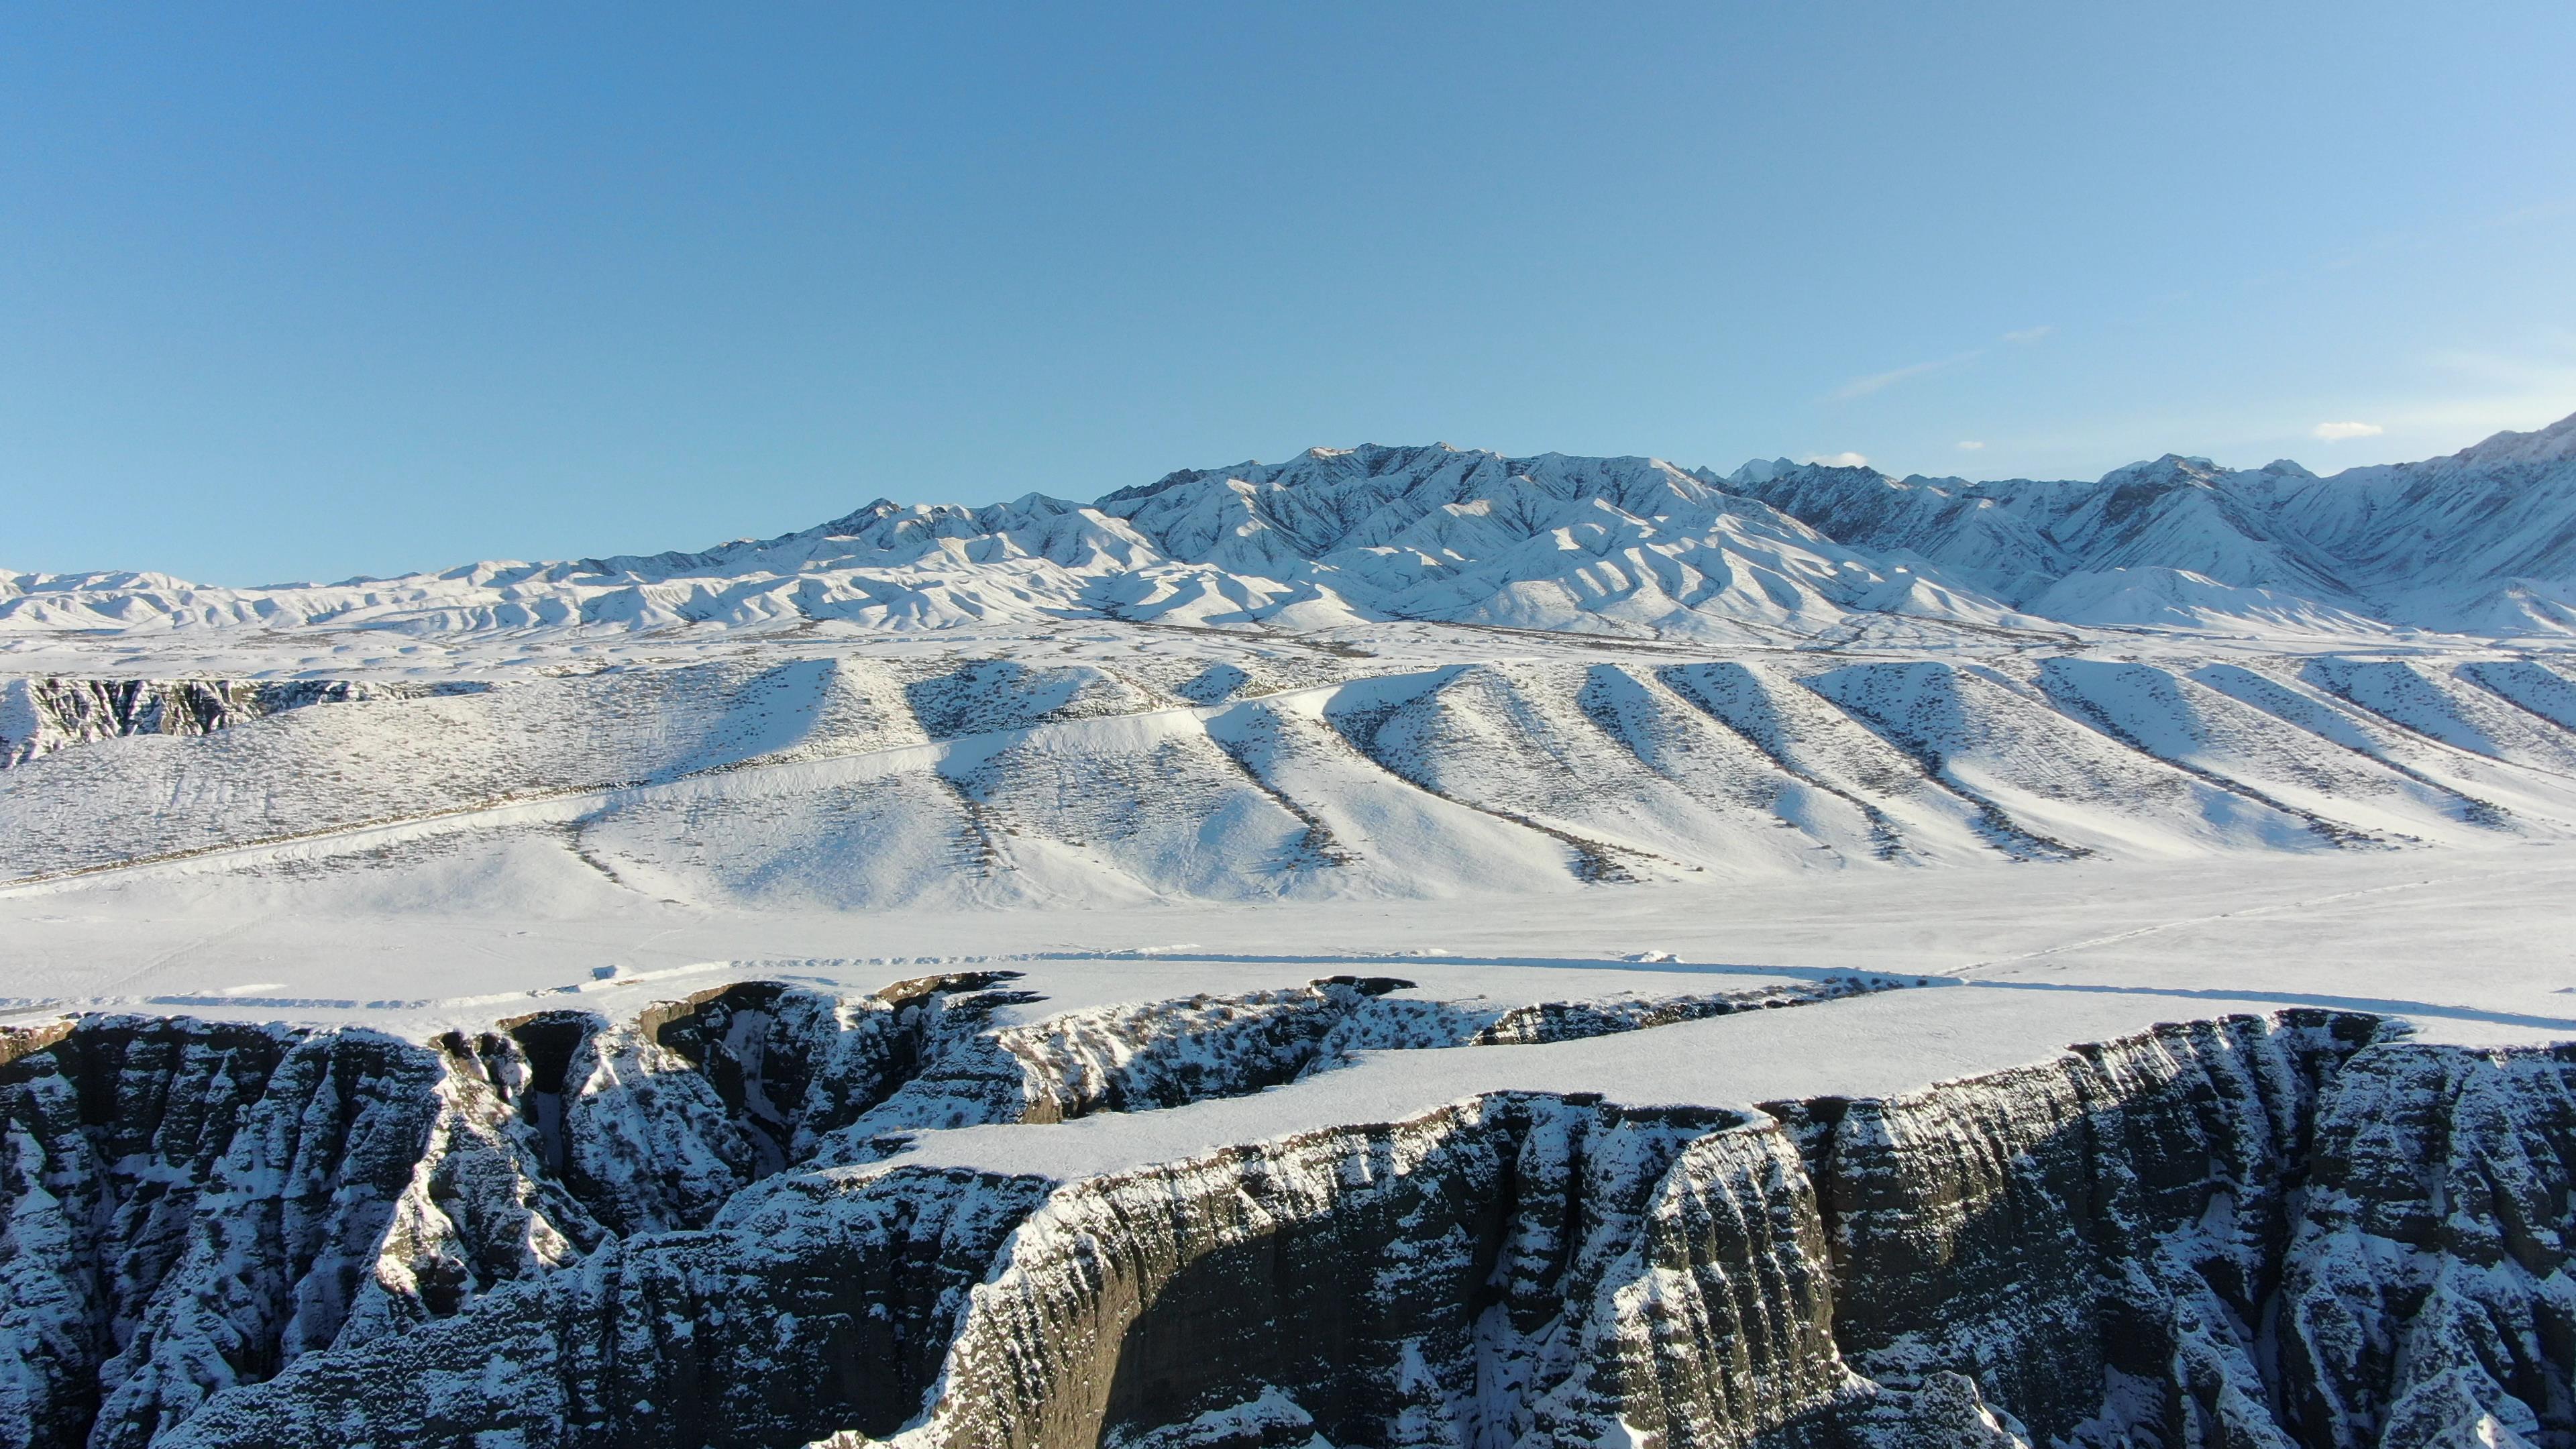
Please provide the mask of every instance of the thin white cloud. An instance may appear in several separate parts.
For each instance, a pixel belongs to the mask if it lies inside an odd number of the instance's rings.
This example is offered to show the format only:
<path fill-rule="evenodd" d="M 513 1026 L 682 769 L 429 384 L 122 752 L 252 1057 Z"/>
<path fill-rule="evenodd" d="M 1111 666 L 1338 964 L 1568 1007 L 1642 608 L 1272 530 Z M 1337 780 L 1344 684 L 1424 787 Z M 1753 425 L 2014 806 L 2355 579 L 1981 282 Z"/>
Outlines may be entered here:
<path fill-rule="evenodd" d="M 1966 364 L 1984 355 L 1985 349 L 1980 348 L 1947 358 L 1919 363 L 1853 379 L 1836 390 L 1830 397 L 1836 401 L 1848 401 L 1873 394 L 1897 383 Z"/>
<path fill-rule="evenodd" d="M 2001 336 L 2003 341 L 2015 344 L 2028 344 L 2036 342 L 2052 334 L 2055 329 L 2053 325 L 2042 325 L 2029 328 L 2009 331 Z"/>
<path fill-rule="evenodd" d="M 2563 387 L 2576 373 L 2576 333 L 2554 331 L 2548 336 L 2544 355 L 2496 350 L 2448 349 L 2430 353 L 2425 360 L 2436 369 L 2487 384 L 2503 384 L 2522 389 L 2551 389 Z"/>
<path fill-rule="evenodd" d="M 2326 441 L 2337 441 L 2381 435 L 2386 430 L 2378 424 L 2356 421 L 2320 422 L 2311 431 L 2315 438 Z"/>
<path fill-rule="evenodd" d="M 1850 450 L 1834 454 L 1810 456 L 1806 461 L 1812 464 L 1842 468 L 1855 468 L 1867 466 L 1868 460 L 1865 455 Z"/>
<path fill-rule="evenodd" d="M 1986 445 L 1982 440 L 1962 440 L 1956 444 L 1958 449 L 1965 451 L 1978 451 L 1983 449 Z"/>
<path fill-rule="evenodd" d="M 2527 431 L 2549 425 L 2576 410 L 2576 331 L 2553 327 L 2536 332 L 2510 348 L 2434 352 L 2420 360 L 2441 378 L 2413 397 L 2383 399 L 2373 405 L 2374 431 L 2352 436 L 2396 439 L 2404 457 L 2430 456 L 2474 443 L 2499 431 Z M 2321 428 L 2312 435 L 2327 437 Z"/>

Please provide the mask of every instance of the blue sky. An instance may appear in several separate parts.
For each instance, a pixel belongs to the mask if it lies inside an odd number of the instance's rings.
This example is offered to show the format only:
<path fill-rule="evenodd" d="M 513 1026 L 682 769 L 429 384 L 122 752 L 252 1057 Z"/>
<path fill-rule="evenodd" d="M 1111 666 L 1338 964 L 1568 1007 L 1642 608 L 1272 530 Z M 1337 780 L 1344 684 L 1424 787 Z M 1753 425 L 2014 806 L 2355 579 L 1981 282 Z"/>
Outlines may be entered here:
<path fill-rule="evenodd" d="M 1729 468 L 1749 456 L 1859 454 L 1894 472 L 2083 477 L 2171 449 L 2250 466 L 2287 454 L 2320 469 L 2431 454 L 2576 410 L 2576 6 L 2532 5 L 704 6 L 13 7 L 0 16 L 0 564 L 19 569 L 146 567 L 231 584 L 701 544 L 815 523 L 874 497 L 982 502 L 1033 490 L 1083 497 L 1188 467 L 1372 440 L 1659 456 Z"/>

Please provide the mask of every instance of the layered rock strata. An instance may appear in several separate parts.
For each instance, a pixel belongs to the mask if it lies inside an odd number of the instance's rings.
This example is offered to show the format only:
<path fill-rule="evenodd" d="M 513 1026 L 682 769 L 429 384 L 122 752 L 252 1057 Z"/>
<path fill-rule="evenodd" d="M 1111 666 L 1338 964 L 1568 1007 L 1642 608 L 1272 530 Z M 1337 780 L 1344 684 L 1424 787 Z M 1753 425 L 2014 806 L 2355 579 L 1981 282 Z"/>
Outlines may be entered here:
<path fill-rule="evenodd" d="M 1400 1121 L 1331 1126 L 1068 1179 L 879 1158 L 927 1123 L 903 1099 L 950 1061 L 980 1088 L 929 1095 L 979 1122 L 1040 1121 L 1253 1090 L 1330 1066 L 1334 1033 L 1496 1042 L 1584 1011 L 1470 1013 L 1356 981 L 995 1026 L 1006 981 L 941 978 L 846 1002 L 759 982 L 706 993 L 620 1026 L 540 1015 L 425 1050 L 365 1032 L 294 1032 L 123 1017 L 9 1038 L 5 1332 L 20 1350 L 0 1389 L 10 1443 L 1061 1446 L 1858 1446 L 2436 1446 L 2576 1443 L 2576 1295 L 2566 1274 L 2576 1053 L 2431 1047 L 2360 1015 L 2306 1011 L 2175 1025 L 1897 1097 L 1649 1107 L 1560 1092 L 1488 1091 Z"/>
<path fill-rule="evenodd" d="M 16 1351 L 0 1378 L 0 1443 L 145 1445 L 215 1396 L 323 1347 L 349 1348 L 451 1317 L 497 1287 L 634 1250 L 648 1237 L 700 1229 L 789 1164 L 880 1157 L 920 1127 L 1056 1120 L 1252 1092 L 1337 1063 L 1351 1046 L 1448 1046 L 1600 1032 L 1843 993 L 1855 982 L 1610 1002 L 1505 1006 L 1386 1000 L 1395 978 L 1333 978 L 1302 988 L 1055 1013 L 1021 1025 L 994 1025 L 994 1011 L 1035 999 L 988 971 L 921 978 L 852 999 L 761 981 L 718 988 L 618 1023 L 570 1009 L 534 1013 L 419 1045 L 381 1034 L 103 1015 L 0 1035 L 0 1338 Z"/>

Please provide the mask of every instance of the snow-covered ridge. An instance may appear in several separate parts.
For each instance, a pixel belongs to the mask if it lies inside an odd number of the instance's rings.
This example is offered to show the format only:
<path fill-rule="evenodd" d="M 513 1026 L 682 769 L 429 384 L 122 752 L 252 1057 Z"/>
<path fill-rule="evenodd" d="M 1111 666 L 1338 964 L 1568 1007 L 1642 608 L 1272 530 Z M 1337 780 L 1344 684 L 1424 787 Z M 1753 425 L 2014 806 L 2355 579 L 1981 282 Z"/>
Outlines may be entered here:
<path fill-rule="evenodd" d="M 1287 462 L 1180 471 L 1084 505 L 1035 492 L 984 507 L 875 503 L 810 530 L 694 551 L 539 563 L 485 562 L 433 574 L 266 588 L 210 588 L 150 573 L 0 574 L 0 636 L 82 631 L 385 629 L 424 635 L 830 624 L 870 632 L 1112 618 L 1211 627 L 1319 628 L 1401 619 L 1746 643 L 1827 636 L 1856 617 L 1892 614 L 1971 629 L 2101 626 L 2346 635 L 2420 629 L 2495 637 L 2576 634 L 2576 416 L 2536 433 L 2503 433 L 2448 457 L 2318 476 L 2287 460 L 2245 472 L 2173 454 L 2089 482 L 1892 477 L 1869 469 L 1757 460 L 1725 475 L 1650 458 L 1516 457 L 1446 446 L 1313 449 Z"/>
<path fill-rule="evenodd" d="M 1108 665 L 808 658 L 504 679 L 475 690 L 349 692 L 210 731 L 1 741 L 0 880 L 28 890 L 131 869 L 277 881 L 326 870 L 457 882 L 479 902 L 495 889 L 765 908 L 1015 907 L 1177 900 L 1270 901 L 1553 894 L 1597 885 L 2058 861 L 2332 854 L 2566 839 L 2576 834 L 2576 676 L 2565 663 L 2492 650 L 2482 654 L 2159 657 L 2018 653 L 1981 660 L 1817 652 L 1458 662 L 1423 669 L 1338 659 L 1237 663 L 1169 657 Z M 158 699 L 150 690 L 19 681 L 43 699 Z"/>

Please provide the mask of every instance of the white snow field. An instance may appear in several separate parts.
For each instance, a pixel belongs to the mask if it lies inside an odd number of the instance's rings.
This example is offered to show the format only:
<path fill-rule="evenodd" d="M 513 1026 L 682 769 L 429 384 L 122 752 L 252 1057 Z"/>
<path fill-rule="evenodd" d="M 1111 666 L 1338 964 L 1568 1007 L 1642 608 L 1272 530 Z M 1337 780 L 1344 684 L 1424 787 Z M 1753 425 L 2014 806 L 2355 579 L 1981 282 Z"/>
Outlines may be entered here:
<path fill-rule="evenodd" d="M 2426 462 L 2337 475 L 2167 457 L 2086 484 L 1904 478 L 1776 460 L 1720 474 L 1652 461 L 1368 447 L 1175 475 L 1083 506 L 1038 495 L 979 509 L 876 504 L 811 531 L 706 550 L 258 589 L 206 588 L 151 574 L 0 576 L 0 1345 L 0 1443 L 372 1442 L 1102 1444 L 2361 1444 L 2576 1443 L 2557 1252 L 2576 1107 L 2554 1117 L 2576 1001 L 2576 419 Z M 1883 1342 L 1836 1326 L 1824 1368 L 1726 1367 L 1715 1399 L 1568 1367 L 1726 1335 L 1639 1327 L 1702 1288 L 1601 1284 L 1593 1339 L 1408 1339 L 1331 1372 L 1384 1378 L 1381 1425 L 1263 1352 L 1177 1399 L 1051 1376 L 1005 1309 L 1061 1226 L 977 1247 L 901 1379 L 767 1418 L 634 1421 L 642 1388 L 575 1409 L 402 1383 L 536 1350 L 473 1337 L 620 1253 L 682 1252 L 801 1201 L 859 1213 L 926 1188 L 1043 1226 L 1146 1181 L 1167 1205 L 1248 1162 L 1358 1153 L 1298 1188 L 1314 1223 L 1436 1159 L 1510 1100 L 1771 1132 L 1756 1208 L 1816 1239 L 1754 1297 L 1778 1315 L 1800 1273 L 1875 1282 L 1857 1203 L 1915 1168 L 1831 1184 L 1867 1151 L 1990 1161 L 1996 1183 L 2078 1139 L 2097 1184 L 2205 1161 L 2209 1201 L 2086 1269 L 1996 1268 L 1977 1293 L 2056 1274 L 2127 1283 L 2195 1328 L 2106 1328 L 2063 1403 L 1996 1367 L 1996 1304 L 1959 1297 Z M 2493 1200 L 2510 1270 L 2409 1217 L 2246 1227 L 2268 1213 L 2370 1153 L 2306 1147 L 2383 1110 L 2403 1122 L 2371 1151 L 2494 1176 L 2421 1189 L 2428 1203 Z M 331 1248 L 222 1248 L 246 1202 L 338 1205 Z M 399 1146 L 259 1157 L 408 1091 L 427 1104 Z M 367 1045 L 396 1057 L 289 1088 L 241 1062 Z M 2214 1137 L 2113 1161 L 2196 1111 L 2199 1133 L 2263 1116 L 2260 1173 Z M 2466 1304 L 2502 1326 L 2306 1369 Z M 2034 1092 L 2085 1104 L 2028 1142 L 1974 1103 Z M 269 1127 L 248 1147 L 170 1105 L 192 1092 Z M 995 1420 L 949 1389 L 1018 1363 Z M 1836 1127 L 1940 1100 L 1948 1127 Z M 2423 1216 L 2393 1167 L 2362 1198 Z M 1955 1182 L 1889 1221 L 1946 1222 Z M 173 1208 L 126 1178 L 206 1192 Z M 2199 1072 L 2188 1110 L 2153 1096 Z M 155 1145 L 109 1140 L 139 1113 Z"/>

